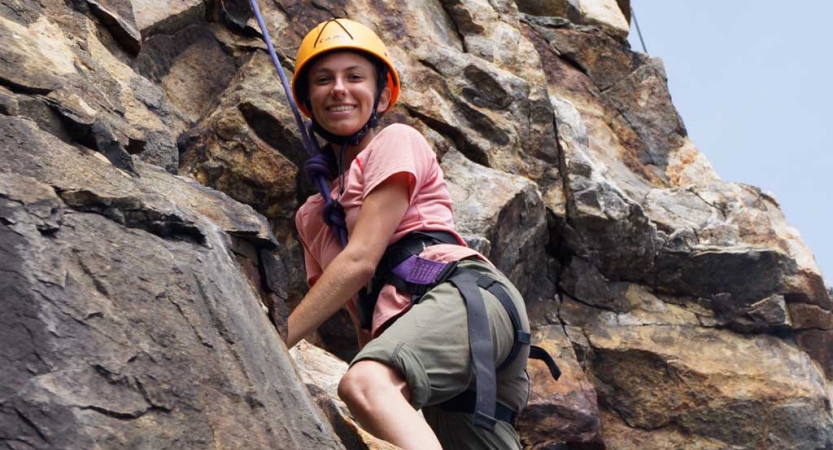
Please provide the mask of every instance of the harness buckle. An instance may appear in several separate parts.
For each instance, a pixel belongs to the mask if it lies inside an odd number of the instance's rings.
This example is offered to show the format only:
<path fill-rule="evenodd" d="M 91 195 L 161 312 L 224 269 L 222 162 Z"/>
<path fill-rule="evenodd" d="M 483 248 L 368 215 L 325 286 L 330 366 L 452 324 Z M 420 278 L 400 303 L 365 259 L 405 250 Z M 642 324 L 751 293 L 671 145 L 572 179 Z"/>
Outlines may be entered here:
<path fill-rule="evenodd" d="M 447 281 L 449 277 L 453 274 L 457 267 L 460 261 L 452 261 L 445 266 L 442 271 L 438 274 L 432 287 Z"/>
<path fill-rule="evenodd" d="M 423 284 L 419 283 L 411 283 L 409 282 L 405 283 L 406 287 L 405 291 L 410 293 L 412 304 L 418 303 L 422 296 L 435 287 L 449 279 L 456 269 L 459 261 L 454 261 L 446 264 L 443 268 L 430 283 Z"/>

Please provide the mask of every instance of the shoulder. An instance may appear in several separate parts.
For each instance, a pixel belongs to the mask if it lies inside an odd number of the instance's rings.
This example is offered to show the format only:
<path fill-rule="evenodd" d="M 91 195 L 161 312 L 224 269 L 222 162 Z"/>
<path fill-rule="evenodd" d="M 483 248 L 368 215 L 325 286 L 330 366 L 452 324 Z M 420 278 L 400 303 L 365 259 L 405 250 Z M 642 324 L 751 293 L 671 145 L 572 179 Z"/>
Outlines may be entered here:
<path fill-rule="evenodd" d="M 379 136 L 390 134 L 392 135 L 405 136 L 415 136 L 422 137 L 422 134 L 416 129 L 409 125 L 399 123 L 395 123 L 387 126 L 379 132 Z"/>
<path fill-rule="evenodd" d="M 398 156 L 409 155 L 418 159 L 430 159 L 436 157 L 432 147 L 421 133 L 416 129 L 408 125 L 402 124 L 393 124 L 386 127 L 378 133 L 368 147 L 368 153 L 393 154 Z"/>
<path fill-rule="evenodd" d="M 394 141 L 400 144 L 407 141 L 416 146 L 423 146 L 427 148 L 431 148 L 424 136 L 417 130 L 409 125 L 396 123 L 388 126 L 379 132 L 374 140 L 377 145 L 382 145 L 388 142 L 392 142 Z"/>

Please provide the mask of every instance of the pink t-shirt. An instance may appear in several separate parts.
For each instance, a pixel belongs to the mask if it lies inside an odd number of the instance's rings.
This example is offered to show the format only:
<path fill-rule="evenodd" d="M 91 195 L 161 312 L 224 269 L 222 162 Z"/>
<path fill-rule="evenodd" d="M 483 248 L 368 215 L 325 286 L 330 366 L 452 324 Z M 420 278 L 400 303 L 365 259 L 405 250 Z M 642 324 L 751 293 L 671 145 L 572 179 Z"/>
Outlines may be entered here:
<path fill-rule="evenodd" d="M 454 235 L 461 245 L 435 245 L 422 252 L 421 256 L 436 261 L 449 262 L 480 254 L 466 246 L 454 227 L 451 199 L 435 154 L 421 133 L 409 126 L 401 124 L 394 124 L 387 127 L 377 134 L 365 149 L 359 153 L 345 174 L 344 189 L 340 202 L 345 211 L 348 234 L 352 233 L 364 198 L 375 188 L 392 175 L 404 172 L 411 174 L 414 181 L 410 195 L 410 202 L 401 222 L 394 233 L 388 245 L 393 244 L 411 231 L 446 231 Z M 320 194 L 315 194 L 307 199 L 296 215 L 296 226 L 305 250 L 305 262 L 308 285 L 312 286 L 340 251 L 342 247 L 329 227 L 323 222 L 322 213 L 324 202 Z M 376 336 L 390 319 L 397 317 L 411 306 L 410 295 L 399 293 L 393 286 L 387 285 L 381 290 L 372 321 L 372 337 Z M 356 318 L 355 299 L 344 299 L 352 316 Z M 337 198 L 341 182 L 337 178 L 333 184 L 331 194 L 333 198 Z"/>

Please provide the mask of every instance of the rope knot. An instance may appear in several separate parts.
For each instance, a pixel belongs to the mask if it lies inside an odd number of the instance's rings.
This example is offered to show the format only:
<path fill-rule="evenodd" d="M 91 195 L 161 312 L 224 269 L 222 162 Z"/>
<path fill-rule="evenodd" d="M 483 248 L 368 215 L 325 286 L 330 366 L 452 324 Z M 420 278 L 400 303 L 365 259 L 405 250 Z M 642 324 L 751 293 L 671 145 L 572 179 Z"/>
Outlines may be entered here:
<path fill-rule="evenodd" d="M 309 180 L 314 180 L 318 177 L 322 177 L 325 179 L 333 179 L 332 166 L 332 157 L 325 153 L 320 153 L 308 158 L 304 166 L 305 172 Z"/>
<path fill-rule="evenodd" d="M 323 210 L 323 220 L 328 226 L 346 230 L 346 222 L 344 209 L 338 201 L 332 200 L 326 204 Z"/>

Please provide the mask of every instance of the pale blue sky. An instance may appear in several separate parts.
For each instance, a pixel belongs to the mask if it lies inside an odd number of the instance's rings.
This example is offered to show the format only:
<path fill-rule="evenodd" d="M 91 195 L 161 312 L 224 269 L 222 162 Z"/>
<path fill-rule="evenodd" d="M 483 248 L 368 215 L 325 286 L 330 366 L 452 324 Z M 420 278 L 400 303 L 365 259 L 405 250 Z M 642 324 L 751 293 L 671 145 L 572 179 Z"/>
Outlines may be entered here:
<path fill-rule="evenodd" d="M 791 2 L 768 0 L 631 0 L 649 54 L 663 59 L 673 101 L 683 119 L 690 137 L 700 151 L 706 155 L 722 180 L 751 184 L 773 194 L 780 204 L 789 223 L 797 229 L 814 254 L 828 285 L 833 284 L 833 239 L 830 235 L 833 218 L 833 159 L 830 140 L 833 99 L 833 38 L 829 32 L 833 0 L 802 0 Z M 633 23 L 629 40 L 634 50 L 643 51 Z"/>

